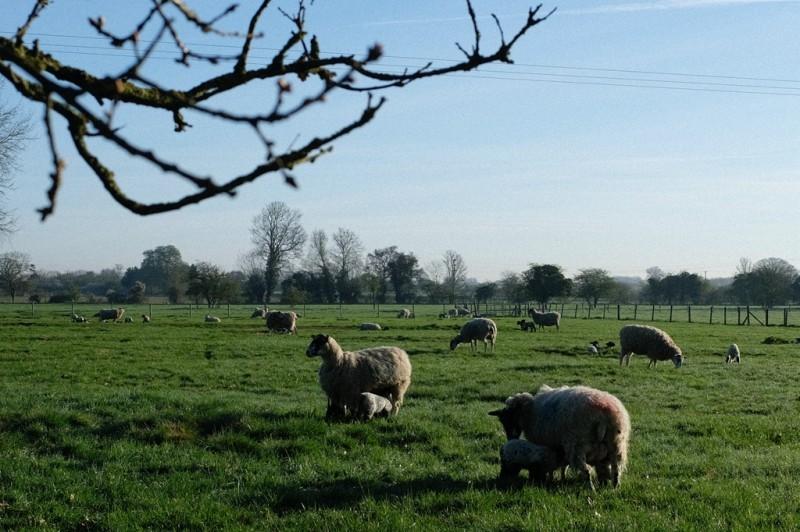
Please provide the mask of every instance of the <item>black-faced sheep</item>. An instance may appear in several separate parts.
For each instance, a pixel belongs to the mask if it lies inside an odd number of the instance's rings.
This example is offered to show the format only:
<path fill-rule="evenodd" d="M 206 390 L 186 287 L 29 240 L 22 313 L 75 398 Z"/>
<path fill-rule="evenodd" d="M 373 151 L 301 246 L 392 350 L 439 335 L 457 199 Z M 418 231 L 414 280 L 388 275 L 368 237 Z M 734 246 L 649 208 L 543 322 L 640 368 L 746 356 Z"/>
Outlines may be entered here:
<path fill-rule="evenodd" d="M 269 311 L 268 308 L 255 308 L 251 315 L 251 319 L 256 318 L 258 318 L 265 319 Z"/>
<path fill-rule="evenodd" d="M 553 480 L 553 474 L 562 468 L 563 462 L 558 452 L 548 447 L 534 444 L 524 439 L 510 439 L 500 449 L 501 468 L 498 481 L 506 483 L 516 478 L 522 469 L 527 469 L 529 473 L 529 479 L 539 484 Z"/>
<path fill-rule="evenodd" d="M 283 332 L 287 332 L 290 334 L 297 334 L 297 329 L 296 324 L 297 318 L 297 314 L 292 311 L 285 312 L 277 311 L 269 311 L 266 316 L 266 327 L 268 331 Z"/>
<path fill-rule="evenodd" d="M 738 346 L 736 343 L 732 343 L 729 347 L 726 354 L 726 360 L 725 358 L 726 363 L 732 363 L 734 362 L 738 364 L 740 363 L 741 354 Z"/>
<path fill-rule="evenodd" d="M 377 323 L 366 322 L 359 325 L 359 329 L 363 331 L 381 331 L 382 329 L 381 325 Z"/>
<path fill-rule="evenodd" d="M 75 314 L 72 314 L 71 319 L 72 322 L 77 323 L 86 323 L 88 320 L 83 316 Z"/>
<path fill-rule="evenodd" d="M 354 411 L 354 416 L 363 421 L 368 421 L 375 417 L 389 417 L 393 411 L 393 407 L 391 399 L 391 394 L 388 398 L 368 392 L 364 392 L 360 394 L 359 402 Z"/>
<path fill-rule="evenodd" d="M 528 313 L 532 320 L 540 329 L 549 326 L 555 326 L 557 330 L 560 330 L 560 313 L 555 311 L 547 312 L 540 312 L 534 309 L 529 309 Z"/>
<path fill-rule="evenodd" d="M 536 331 L 536 324 L 533 322 L 529 322 L 523 319 L 516 322 L 522 331 Z"/>
<path fill-rule="evenodd" d="M 147 323 L 151 322 L 151 318 L 149 315 L 143 314 L 141 315 L 142 321 L 143 323 Z"/>
<path fill-rule="evenodd" d="M 221 319 L 218 317 L 207 314 L 207 315 L 204 316 L 204 321 L 207 323 L 220 323 Z"/>
<path fill-rule="evenodd" d="M 319 380 L 321 387 L 328 397 L 327 418 L 342 416 L 357 409 L 363 392 L 369 392 L 385 397 L 391 397 L 393 411 L 395 416 L 403 402 L 405 393 L 411 382 L 412 367 L 407 353 L 398 347 L 378 347 L 368 348 L 353 352 L 345 352 L 333 338 L 327 335 L 314 335 L 305 353 L 310 357 L 319 356 L 323 359 L 319 371 Z"/>
<path fill-rule="evenodd" d="M 489 413 L 499 418 L 509 439 L 519 438 L 522 434 L 532 443 L 549 447 L 563 453 L 566 463 L 583 477 L 593 490 L 589 465 L 594 465 L 600 483 L 610 482 L 618 487 L 627 462 L 630 422 L 627 410 L 616 397 L 606 392 L 582 386 L 553 388 L 542 386 L 535 395 L 522 393 L 509 397 L 504 408 Z"/>
<path fill-rule="evenodd" d="M 645 354 L 650 360 L 648 367 L 655 367 L 658 361 L 667 360 L 672 360 L 676 368 L 682 367 L 683 357 L 681 350 L 667 333 L 657 328 L 651 326 L 634 324 L 623 326 L 620 330 L 620 367 L 625 360 L 625 366 L 629 365 L 631 354 Z"/>
<path fill-rule="evenodd" d="M 121 320 L 125 312 L 125 308 L 118 308 L 114 309 L 106 309 L 98 311 L 94 316 L 95 317 L 102 321 L 108 320 L 112 320 L 115 322 Z"/>
<path fill-rule="evenodd" d="M 134 318 L 131 316 L 126 316 L 124 319 L 124 323 L 132 323 L 134 322 Z"/>
<path fill-rule="evenodd" d="M 486 351 L 488 342 L 491 344 L 491 350 L 494 351 L 497 337 L 497 325 L 491 319 L 485 318 L 474 318 L 463 325 L 458 335 L 451 340 L 449 349 L 454 350 L 461 343 L 469 342 L 472 351 L 477 350 L 477 341 L 483 341 L 484 345 L 484 351 Z"/>

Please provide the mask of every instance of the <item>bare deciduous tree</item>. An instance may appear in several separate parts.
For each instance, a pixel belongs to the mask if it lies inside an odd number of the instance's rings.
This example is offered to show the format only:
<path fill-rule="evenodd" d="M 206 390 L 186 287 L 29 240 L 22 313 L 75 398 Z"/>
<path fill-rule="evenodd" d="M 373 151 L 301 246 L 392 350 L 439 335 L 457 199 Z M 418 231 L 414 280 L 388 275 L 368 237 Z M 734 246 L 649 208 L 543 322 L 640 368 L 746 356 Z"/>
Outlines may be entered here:
<path fill-rule="evenodd" d="M 35 273 L 35 268 L 30 262 L 30 256 L 24 253 L 18 252 L 8 252 L 0 255 L 0 288 L 8 294 L 11 298 L 11 302 L 14 303 L 16 295 L 24 290 L 27 286 L 31 276 Z"/>
<path fill-rule="evenodd" d="M 331 254 L 335 270 L 337 291 L 341 302 L 350 303 L 357 302 L 360 292 L 360 287 L 357 278 L 362 269 L 364 248 L 358 236 L 351 230 L 339 227 L 333 235 L 334 248 Z"/>
<path fill-rule="evenodd" d="M 249 19 L 243 32 L 223 30 L 224 19 L 238 6 L 228 5 L 217 16 L 201 16 L 184 0 L 150 0 L 129 33 L 114 33 L 103 16 L 88 19 L 92 29 L 112 47 L 130 52 L 134 58 L 116 74 L 99 74 L 64 63 L 40 47 L 38 41 L 29 39 L 28 32 L 50 4 L 49 0 L 32 0 L 34 5 L 13 36 L 0 38 L 0 72 L 23 97 L 41 106 L 53 164 L 47 205 L 39 210 L 43 220 L 53 212 L 65 164 L 56 146 L 53 116 L 58 114 L 66 123 L 70 139 L 82 160 L 90 167 L 112 198 L 131 212 L 144 215 L 176 210 L 222 194 L 232 195 L 243 185 L 270 173 L 281 173 L 288 185 L 297 186 L 291 170 L 301 163 L 312 162 L 331 149 L 332 143 L 370 122 L 384 103 L 384 98 L 374 99 L 371 93 L 392 87 L 401 87 L 420 79 L 471 70 L 492 62 L 511 63 L 510 51 L 523 35 L 550 15 L 538 16 L 541 6 L 531 9 L 518 30 L 507 37 L 494 15 L 500 42 L 488 52 L 481 50 L 482 36 L 472 4 L 466 1 L 474 38 L 469 50 L 457 44 L 465 59 L 436 69 L 432 64 L 400 73 L 378 65 L 383 52 L 379 44 L 372 45 L 363 56 L 324 53 L 317 38 L 306 29 L 306 4 L 301 0 L 293 14 L 277 8 L 293 28 L 272 58 L 255 66 L 250 55 L 254 41 L 261 36 L 258 27 L 272 0 L 261 0 Z M 203 117 L 246 128 L 262 143 L 266 157 L 249 171 L 219 179 L 189 170 L 182 162 L 167 158 L 161 151 L 144 148 L 141 139 L 135 140 L 124 134 L 114 117 L 127 109 L 161 111 L 179 134 L 191 126 L 186 118 Z M 99 156 L 98 144 L 86 142 L 91 136 L 100 144 L 117 149 L 192 187 L 188 194 L 149 203 L 139 201 L 122 189 L 114 171 Z M 266 129 L 283 124 L 345 91 L 368 94 L 363 110 L 349 122 L 325 132 L 310 132 L 298 146 L 291 145 L 280 152 Z M 177 87 L 169 73 L 152 80 L 146 68 L 158 46 L 165 43 L 173 47 L 178 65 L 186 66 L 201 63 L 215 74 L 201 79 L 188 89 Z M 270 81 L 275 94 L 272 102 L 244 113 L 230 105 L 246 86 Z M 189 45 L 190 39 L 228 37 L 238 40 L 237 53 L 231 56 L 201 54 Z M 292 83 L 308 87 L 304 95 L 298 95 Z"/>
<path fill-rule="evenodd" d="M 0 235 L 10 233 L 15 230 L 15 221 L 11 211 L 5 207 L 6 192 L 12 187 L 12 173 L 15 168 L 16 158 L 29 134 L 30 126 L 29 122 L 22 116 L 17 108 L 0 106 Z"/>
<path fill-rule="evenodd" d="M 467 267 L 461 255 L 453 250 L 447 250 L 442 258 L 442 262 L 444 266 L 445 274 L 444 283 L 446 287 L 450 303 L 454 303 L 456 298 L 457 291 L 466 279 Z"/>
<path fill-rule="evenodd" d="M 265 303 L 269 301 L 278 284 L 280 274 L 292 260 L 301 255 L 306 239 L 306 232 L 300 224 L 301 213 L 288 207 L 285 203 L 276 201 L 268 204 L 253 220 L 253 224 L 251 228 L 251 239 L 255 246 L 254 252 L 260 257 L 264 265 L 265 291 Z"/>

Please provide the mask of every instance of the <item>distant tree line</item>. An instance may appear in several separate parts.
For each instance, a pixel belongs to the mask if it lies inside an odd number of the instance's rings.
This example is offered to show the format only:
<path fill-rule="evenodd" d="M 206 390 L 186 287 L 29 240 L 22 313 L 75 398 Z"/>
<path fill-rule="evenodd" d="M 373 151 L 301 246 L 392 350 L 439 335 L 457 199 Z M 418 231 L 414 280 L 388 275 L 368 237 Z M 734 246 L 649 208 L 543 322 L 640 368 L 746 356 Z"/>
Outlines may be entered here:
<path fill-rule="evenodd" d="M 310 238 L 301 224 L 301 214 L 280 202 L 272 202 L 255 217 L 250 230 L 253 248 L 239 258 L 239 268 L 231 272 L 204 260 L 189 265 L 174 245 L 165 245 L 144 251 L 140 265 L 126 268 L 121 265 L 95 272 L 39 272 L 26 254 L 18 252 L 0 253 L 0 291 L 16 302 L 23 294 L 32 302 L 58 302 L 83 301 L 112 304 L 139 303 L 157 298 L 173 303 L 191 302 L 212 307 L 225 303 L 286 304 L 322 303 L 412 304 L 417 303 L 453 304 L 474 301 L 484 303 L 497 299 L 519 305 L 534 301 L 542 307 L 554 301 L 580 300 L 593 307 L 601 303 L 690 304 L 742 304 L 768 307 L 800 301 L 800 277 L 794 266 L 780 258 L 767 258 L 754 263 L 742 258 L 732 279 L 723 282 L 706 280 L 702 275 L 685 271 L 669 274 L 657 267 L 648 268 L 646 279 L 617 279 L 601 268 L 585 268 L 572 278 L 567 278 L 559 265 L 531 263 L 523 272 L 504 272 L 497 281 L 480 283 L 467 277 L 467 264 L 456 250 L 446 250 L 440 258 L 422 266 L 415 254 L 392 245 L 366 252 L 356 232 L 341 227 L 330 235 L 321 229 L 312 230 Z"/>

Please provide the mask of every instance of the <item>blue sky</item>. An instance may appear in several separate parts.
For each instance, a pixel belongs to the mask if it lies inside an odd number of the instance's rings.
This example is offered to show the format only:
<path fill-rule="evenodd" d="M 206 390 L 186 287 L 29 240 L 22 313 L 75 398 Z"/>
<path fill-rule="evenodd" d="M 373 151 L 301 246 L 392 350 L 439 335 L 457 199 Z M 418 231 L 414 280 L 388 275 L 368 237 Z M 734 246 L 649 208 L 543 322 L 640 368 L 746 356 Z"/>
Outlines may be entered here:
<path fill-rule="evenodd" d="M 91 269 L 140 263 L 143 250 L 166 244 L 176 244 L 187 261 L 208 260 L 231 270 L 250 245 L 248 229 L 254 216 L 269 201 L 280 200 L 301 211 L 306 230 L 348 228 L 359 234 L 367 250 L 393 245 L 416 254 L 423 266 L 452 248 L 463 255 L 472 278 L 494 280 L 505 270 L 521 271 L 531 262 L 555 262 L 574 275 L 579 268 L 602 267 L 617 275 L 642 275 L 652 265 L 673 273 L 685 269 L 712 277 L 732 275 L 739 258 L 782 257 L 800 267 L 795 228 L 800 221 L 800 70 L 800 1 L 666 0 L 624 2 L 570 1 L 544 4 L 559 10 L 522 40 L 513 52 L 514 65 L 491 65 L 473 73 L 428 80 L 384 94 L 390 99 L 371 125 L 337 142 L 333 153 L 297 171 L 301 190 L 286 188 L 278 177 L 266 177 L 242 189 L 237 199 L 220 198 L 173 213 L 140 218 L 115 205 L 61 137 L 59 141 L 68 163 L 56 213 L 42 225 L 33 211 L 44 204 L 50 158 L 41 131 L 23 156 L 12 197 L 21 229 L 0 247 L 28 252 L 40 269 Z M 385 46 L 385 65 L 419 66 L 426 59 L 459 59 L 454 42 L 470 43 L 471 28 L 463 2 L 318 0 L 309 8 L 308 29 L 319 36 L 323 52 L 360 52 L 376 41 Z M 172 134 L 170 118 L 142 113 L 120 117 L 130 135 L 144 145 L 162 146 L 193 168 L 228 176 L 261 158 L 257 143 L 243 131 L 203 126 L 199 119 L 189 135 Z M 102 13 L 111 26 L 126 30 L 143 3 L 55 2 L 31 31 L 57 56 L 102 73 L 118 71 L 126 59 L 109 56 L 84 20 Z M 279 145 L 337 128 L 362 107 L 365 96 L 342 94 L 275 134 Z M 181 192 L 157 172 L 108 149 L 99 149 L 135 197 L 149 198 Z M 497 39 L 490 13 L 496 11 L 508 34 L 523 21 L 529 4 L 515 1 L 475 1 L 488 51 Z M 148 74 L 184 85 L 205 73 L 199 68 L 188 71 L 163 58 L 152 62 Z M 26 15 L 19 2 L 0 4 L 0 31 L 12 32 Z M 269 11 L 263 27 L 272 31 L 257 47 L 274 47 L 286 30 L 275 11 Z M 240 13 L 224 25 L 238 30 L 256 2 L 243 2 Z M 245 92 L 232 105 L 251 106 L 260 100 L 264 88 Z M 200 13 L 213 14 L 220 2 L 194 2 Z M 2 100 L 13 105 L 19 99 L 5 86 Z M 256 50 L 253 57 L 266 57 L 270 50 Z M 38 128 L 40 111 L 30 108 Z"/>

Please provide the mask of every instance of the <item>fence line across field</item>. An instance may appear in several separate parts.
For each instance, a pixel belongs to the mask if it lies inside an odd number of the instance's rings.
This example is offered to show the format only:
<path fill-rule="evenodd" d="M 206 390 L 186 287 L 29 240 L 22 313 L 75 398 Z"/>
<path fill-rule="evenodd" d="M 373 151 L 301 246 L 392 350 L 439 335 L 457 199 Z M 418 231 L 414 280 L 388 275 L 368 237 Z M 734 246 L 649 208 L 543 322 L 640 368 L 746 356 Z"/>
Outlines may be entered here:
<path fill-rule="evenodd" d="M 573 302 L 560 302 L 547 304 L 545 310 L 561 312 L 562 320 L 579 319 L 592 319 L 643 322 L 699 323 L 733 325 L 800 326 L 800 306 L 784 306 L 769 308 L 727 305 L 664 305 L 642 304 L 600 304 L 596 306 Z M 377 319 L 396 318 L 403 308 L 411 311 L 411 319 L 445 317 L 449 309 L 467 307 L 472 314 L 493 317 L 515 317 L 526 318 L 530 309 L 538 307 L 532 303 L 512 303 L 505 301 L 495 300 L 486 302 L 463 301 L 456 304 L 326 304 L 270 305 L 270 310 L 292 310 L 303 316 L 317 316 L 334 312 L 338 318 L 373 318 Z M 207 313 L 226 319 L 249 317 L 257 306 L 250 304 L 224 304 L 211 308 L 201 304 L 142 303 L 122 306 L 126 309 L 126 315 L 138 320 L 141 314 L 146 314 L 154 319 L 161 317 L 179 317 L 201 319 Z M 10 313 L 22 318 L 34 318 L 61 314 L 68 318 L 75 314 L 90 318 L 101 309 L 111 308 L 108 304 L 80 303 L 0 303 L 0 317 L 7 317 Z"/>

